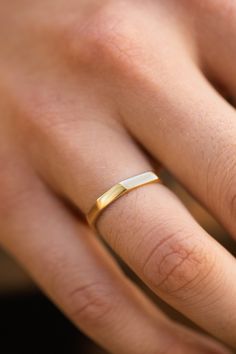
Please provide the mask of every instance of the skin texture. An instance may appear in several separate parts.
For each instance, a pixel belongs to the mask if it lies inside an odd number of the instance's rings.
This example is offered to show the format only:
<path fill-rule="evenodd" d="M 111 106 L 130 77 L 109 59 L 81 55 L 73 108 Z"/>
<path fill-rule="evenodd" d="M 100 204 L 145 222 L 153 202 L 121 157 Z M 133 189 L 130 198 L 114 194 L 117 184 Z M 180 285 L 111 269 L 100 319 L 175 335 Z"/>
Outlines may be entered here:
<path fill-rule="evenodd" d="M 76 325 L 108 351 L 115 354 L 228 353 L 226 346 L 236 349 L 236 266 L 234 257 L 229 253 L 198 225 L 174 194 L 162 185 L 150 185 L 136 190 L 118 200 L 103 213 L 98 223 L 99 232 L 108 244 L 157 295 L 223 343 L 225 347 L 209 337 L 201 335 L 170 321 L 122 272 L 112 257 L 84 222 L 84 215 L 103 192 L 121 180 L 151 169 L 150 157 L 163 165 L 222 223 L 232 236 L 236 239 L 236 128 L 235 109 L 223 98 L 222 91 L 233 100 L 236 96 L 236 3 L 228 0 L 105 1 L 85 0 L 2 1 L 0 15 L 0 213 L 1 245 L 21 263 L 45 292 Z"/>

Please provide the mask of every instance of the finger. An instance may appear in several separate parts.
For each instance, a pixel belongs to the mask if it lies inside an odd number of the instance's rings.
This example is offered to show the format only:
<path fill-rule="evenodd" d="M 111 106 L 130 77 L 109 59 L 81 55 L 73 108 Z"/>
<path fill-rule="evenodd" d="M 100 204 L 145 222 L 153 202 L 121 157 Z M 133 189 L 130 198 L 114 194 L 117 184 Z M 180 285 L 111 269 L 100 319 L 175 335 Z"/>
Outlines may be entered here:
<path fill-rule="evenodd" d="M 215 1 L 195 2 L 193 6 L 187 6 L 191 4 L 186 1 L 185 0 L 181 10 L 191 12 L 193 21 L 192 25 L 198 36 L 198 43 L 200 50 L 202 64 L 205 73 L 211 81 L 219 87 L 227 97 L 235 100 L 236 96 L 236 68 L 235 63 L 236 49 L 235 45 L 236 31 L 236 4 L 232 1 L 220 0 L 216 2 Z"/>
<path fill-rule="evenodd" d="M 145 297 L 131 282 L 126 279 L 112 259 L 88 229 L 67 212 L 64 206 L 48 193 L 40 183 L 31 183 L 33 189 L 17 198 L 17 203 L 20 207 L 2 210 L 0 222 L 1 228 L 1 242 L 24 266 L 43 289 L 77 326 L 112 353 L 166 353 L 173 350 L 177 353 L 227 353 L 226 349 L 206 338 L 170 323 Z M 14 200 L 7 199 L 13 208 L 16 196 L 14 192 Z"/>
<path fill-rule="evenodd" d="M 110 13 L 99 17 L 93 29 L 92 35 L 87 36 L 95 49 L 91 53 L 102 53 L 101 60 L 96 62 L 103 75 L 110 78 L 110 84 L 119 114 L 134 137 L 184 184 L 192 194 L 204 204 L 232 234 L 236 237 L 235 217 L 236 213 L 235 176 L 236 172 L 235 153 L 235 138 L 236 132 L 235 111 L 215 90 L 208 82 L 199 69 L 202 60 L 195 42 L 190 38 L 191 26 L 184 29 L 177 19 L 177 27 L 170 14 L 173 12 L 166 13 L 164 9 L 160 8 L 158 17 L 153 22 L 153 16 L 143 10 L 142 17 L 138 7 L 132 11 L 133 17 L 128 22 L 124 12 L 119 9 L 118 14 Z M 145 27 L 145 31 L 139 30 Z"/>
<path fill-rule="evenodd" d="M 45 195 L 34 193 L 34 206 L 22 205 L 20 211 L 11 216 L 11 225 L 4 225 L 1 219 L 1 224 L 4 234 L 4 244 L 21 262 L 48 294 L 69 316 L 74 322 L 101 344 L 111 351 L 116 353 L 141 352 L 152 350 L 153 345 L 162 345 L 156 339 L 153 331 L 158 329 L 154 324 L 154 317 L 148 315 L 152 308 L 144 298 L 137 297 L 136 290 L 128 283 L 96 240 L 85 227 L 71 218 L 56 201 Z M 145 344 L 139 343 L 138 334 L 142 332 Z"/>
<path fill-rule="evenodd" d="M 236 320 L 234 313 L 234 301 L 236 294 L 236 285 L 231 281 L 236 275 L 235 259 L 199 227 L 180 203 L 164 186 L 145 186 L 121 198 L 103 213 L 98 224 L 100 232 L 111 246 L 154 291 L 169 303 L 207 330 L 231 344 L 236 345 L 234 336 L 229 329 L 235 326 Z M 53 143 L 43 147 L 47 148 L 47 155 L 50 162 L 44 165 L 43 174 L 56 185 L 61 194 L 67 195 L 85 214 L 93 204 L 98 196 L 115 184 L 128 177 L 150 169 L 150 165 L 139 150 L 125 133 L 120 129 L 89 120 L 80 122 L 78 128 L 67 127 L 69 142 L 67 146 L 59 155 L 55 153 L 61 145 L 59 132 L 57 132 L 58 140 L 52 137 Z M 87 146 L 91 140 L 96 149 Z"/>
<path fill-rule="evenodd" d="M 191 193 L 205 205 L 236 238 L 236 207 L 235 176 L 236 172 L 235 153 L 235 144 L 236 128 L 235 111 L 211 86 L 198 68 L 202 62 L 194 41 L 190 39 L 189 32 L 184 29 L 180 23 L 173 22 L 172 16 L 161 7 L 156 18 L 147 10 L 140 11 L 139 7 L 132 9 L 132 16 L 128 22 L 124 8 L 118 6 L 117 11 L 109 9 L 106 14 L 100 14 L 95 22 L 95 26 L 86 27 L 86 40 L 91 46 L 92 59 L 97 52 L 96 70 L 102 72 L 102 78 L 106 77 L 111 91 L 115 98 L 116 107 L 126 126 L 135 138 L 185 185 Z M 89 67 L 94 69 L 94 63 L 87 60 Z M 145 27 L 145 31 L 140 30 Z"/>
<path fill-rule="evenodd" d="M 140 85 L 136 85 L 131 101 L 126 99 L 128 91 L 124 90 L 122 99 L 125 98 L 120 111 L 125 119 L 125 123 L 136 139 L 144 145 L 147 150 L 172 172 L 196 198 L 202 202 L 232 234 L 236 238 L 236 188 L 236 162 L 235 158 L 236 116 L 235 111 L 210 85 L 195 65 L 188 59 L 182 59 L 175 56 L 175 63 L 172 63 L 171 73 L 167 74 L 167 78 L 162 87 L 162 95 L 156 89 L 160 78 L 151 76 L 149 89 L 144 93 Z M 185 64 L 185 72 L 184 77 L 178 69 L 181 59 Z M 127 85 L 127 90 L 132 89 Z M 141 97 L 138 101 L 136 97 Z M 171 59 L 167 58 L 166 62 Z"/>

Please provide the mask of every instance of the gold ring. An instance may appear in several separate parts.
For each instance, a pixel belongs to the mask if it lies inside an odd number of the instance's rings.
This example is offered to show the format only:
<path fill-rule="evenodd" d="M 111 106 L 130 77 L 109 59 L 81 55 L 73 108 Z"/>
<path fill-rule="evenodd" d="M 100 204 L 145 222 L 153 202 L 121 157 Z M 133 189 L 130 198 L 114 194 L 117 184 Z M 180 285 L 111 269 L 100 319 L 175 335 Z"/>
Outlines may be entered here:
<path fill-rule="evenodd" d="M 145 172 L 122 181 L 115 185 L 99 197 L 96 201 L 93 207 L 91 208 L 86 217 L 89 225 L 96 229 L 96 224 L 99 216 L 101 215 L 102 211 L 106 208 L 112 203 L 119 198 L 132 190 L 148 184 L 155 183 L 161 183 L 160 178 L 153 172 Z"/>

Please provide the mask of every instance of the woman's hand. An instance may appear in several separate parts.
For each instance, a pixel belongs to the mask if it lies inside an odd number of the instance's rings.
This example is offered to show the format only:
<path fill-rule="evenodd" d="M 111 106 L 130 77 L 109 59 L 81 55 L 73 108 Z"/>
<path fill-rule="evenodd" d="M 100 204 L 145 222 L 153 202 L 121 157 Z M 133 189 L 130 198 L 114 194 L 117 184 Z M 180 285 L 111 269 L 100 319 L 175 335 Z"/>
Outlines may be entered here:
<path fill-rule="evenodd" d="M 0 15 L 0 187 L 0 224 L 2 245 L 19 260 L 43 289 L 77 326 L 112 353 L 122 354 L 193 353 L 227 353 L 226 349 L 209 339 L 170 322 L 120 270 L 101 242 L 92 233 L 81 216 L 87 213 L 97 197 L 113 185 L 124 179 L 151 169 L 148 154 L 160 162 L 198 199 L 223 223 L 232 236 L 236 237 L 236 117 L 234 109 L 213 86 L 215 83 L 231 96 L 236 97 L 236 2 L 225 0 L 172 0 L 158 1 L 76 0 L 12 1 L 2 0 Z M 236 348 L 236 260 L 197 224 L 176 197 L 163 185 L 151 185 L 139 189 L 118 200 L 103 213 L 98 223 L 99 232 L 114 250 L 156 294 L 204 329 L 225 343 Z"/>

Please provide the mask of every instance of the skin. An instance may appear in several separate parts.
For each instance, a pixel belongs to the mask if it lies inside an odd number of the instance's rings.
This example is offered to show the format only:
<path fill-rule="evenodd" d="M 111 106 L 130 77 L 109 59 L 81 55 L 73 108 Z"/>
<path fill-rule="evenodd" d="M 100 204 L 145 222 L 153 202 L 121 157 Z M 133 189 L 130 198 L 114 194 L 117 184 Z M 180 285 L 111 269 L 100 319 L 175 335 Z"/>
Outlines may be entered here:
<path fill-rule="evenodd" d="M 137 286 L 127 279 L 99 239 L 95 237 L 84 221 L 84 216 L 102 193 L 121 180 L 152 169 L 150 158 L 164 166 L 222 223 L 232 236 L 236 239 L 236 128 L 235 109 L 226 100 L 224 96 L 236 97 L 236 3 L 228 0 L 181 0 L 149 1 L 76 0 L 10 1 L 2 0 L 0 15 L 0 186 L 0 213 L 1 245 L 21 263 L 45 292 L 78 327 L 107 350 L 113 354 L 228 353 L 226 346 L 236 349 L 236 266 L 234 257 L 201 228 L 173 193 L 162 185 L 151 185 L 138 189 L 119 199 L 103 213 L 98 222 L 99 232 L 108 244 L 157 295 L 223 343 L 225 347 L 209 337 L 201 335 L 170 321 L 160 310 L 156 308 Z"/>

